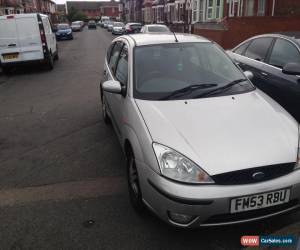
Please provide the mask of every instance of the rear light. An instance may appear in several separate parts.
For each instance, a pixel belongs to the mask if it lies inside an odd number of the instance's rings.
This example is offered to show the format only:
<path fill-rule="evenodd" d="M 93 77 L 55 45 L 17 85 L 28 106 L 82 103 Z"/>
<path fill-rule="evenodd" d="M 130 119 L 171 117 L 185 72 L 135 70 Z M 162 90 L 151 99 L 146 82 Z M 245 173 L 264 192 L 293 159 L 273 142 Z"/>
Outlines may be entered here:
<path fill-rule="evenodd" d="M 44 32 L 43 31 L 42 29 L 40 32 L 41 40 L 44 47 L 46 44 L 46 37 Z"/>
<path fill-rule="evenodd" d="M 14 15 L 9 15 L 8 14 L 7 19 L 13 19 L 14 17 Z"/>

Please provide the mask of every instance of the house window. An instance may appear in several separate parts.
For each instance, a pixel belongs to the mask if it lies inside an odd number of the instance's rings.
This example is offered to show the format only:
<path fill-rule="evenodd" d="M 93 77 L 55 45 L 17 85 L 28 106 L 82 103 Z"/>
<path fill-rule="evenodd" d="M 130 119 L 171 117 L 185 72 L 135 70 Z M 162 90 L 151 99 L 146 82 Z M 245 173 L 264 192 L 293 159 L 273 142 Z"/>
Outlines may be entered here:
<path fill-rule="evenodd" d="M 219 0 L 216 0 L 216 14 L 215 18 L 218 19 L 221 17 L 221 8 L 222 10 L 221 6 L 221 2 L 223 1 Z"/>
<path fill-rule="evenodd" d="M 266 5 L 265 0 L 259 0 L 258 3 L 258 10 L 257 15 L 260 16 L 264 16 L 265 14 L 265 3 Z"/>
<path fill-rule="evenodd" d="M 193 22 L 197 22 L 198 20 L 198 2 L 197 0 L 193 0 L 192 5 L 192 20 Z"/>
<path fill-rule="evenodd" d="M 247 0 L 246 7 L 246 16 L 253 16 L 254 14 L 254 0 Z"/>
<path fill-rule="evenodd" d="M 213 14 L 214 2 L 213 0 L 208 0 L 207 13 L 207 19 L 211 19 L 213 18 Z"/>

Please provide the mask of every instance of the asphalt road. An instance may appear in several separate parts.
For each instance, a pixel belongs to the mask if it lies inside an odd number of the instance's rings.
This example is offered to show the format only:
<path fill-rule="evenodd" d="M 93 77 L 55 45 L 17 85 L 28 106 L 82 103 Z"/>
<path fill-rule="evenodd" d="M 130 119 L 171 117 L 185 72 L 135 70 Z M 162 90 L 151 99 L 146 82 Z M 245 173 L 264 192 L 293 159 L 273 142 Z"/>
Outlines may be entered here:
<path fill-rule="evenodd" d="M 8 77 L 0 76 L 0 249 L 173 249 L 241 249 L 239 236 L 269 234 L 286 226 L 300 221 L 300 213 L 276 218 L 262 222 L 236 226 L 190 230 L 175 229 L 166 225 L 150 213 L 142 217 L 137 215 L 130 206 L 127 193 L 124 158 L 116 137 L 111 127 L 107 127 L 102 120 L 99 101 L 99 83 L 102 73 L 104 55 L 112 37 L 107 31 L 98 28 L 97 30 L 86 30 L 74 34 L 74 40 L 59 42 L 60 58 L 51 72 L 37 66 L 18 69 Z"/>

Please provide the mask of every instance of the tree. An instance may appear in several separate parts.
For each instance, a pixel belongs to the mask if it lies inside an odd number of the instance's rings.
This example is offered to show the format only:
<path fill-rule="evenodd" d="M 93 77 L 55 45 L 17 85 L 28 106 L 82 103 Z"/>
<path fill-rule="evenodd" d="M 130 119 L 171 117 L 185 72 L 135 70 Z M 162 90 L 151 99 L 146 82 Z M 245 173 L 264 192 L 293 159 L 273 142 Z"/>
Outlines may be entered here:
<path fill-rule="evenodd" d="M 68 12 L 68 13 L 67 17 L 70 22 L 77 21 L 84 21 L 87 17 L 83 12 L 76 9 L 72 6 Z"/>

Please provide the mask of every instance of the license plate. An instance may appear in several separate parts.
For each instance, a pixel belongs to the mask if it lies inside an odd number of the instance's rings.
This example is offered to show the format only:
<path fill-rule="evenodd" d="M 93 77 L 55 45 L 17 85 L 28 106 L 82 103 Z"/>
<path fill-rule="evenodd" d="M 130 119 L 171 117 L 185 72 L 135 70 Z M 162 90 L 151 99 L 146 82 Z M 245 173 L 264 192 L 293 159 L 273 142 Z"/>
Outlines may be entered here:
<path fill-rule="evenodd" d="M 279 190 L 266 193 L 257 194 L 253 195 L 240 197 L 232 199 L 231 201 L 231 205 L 230 212 L 232 213 L 236 213 L 246 211 L 259 209 L 274 206 L 285 203 L 289 202 L 290 196 L 290 189 L 282 189 L 284 190 Z"/>
<path fill-rule="evenodd" d="M 18 53 L 13 53 L 15 54 L 7 54 L 3 55 L 4 60 L 6 60 L 17 59 L 18 57 Z"/>

